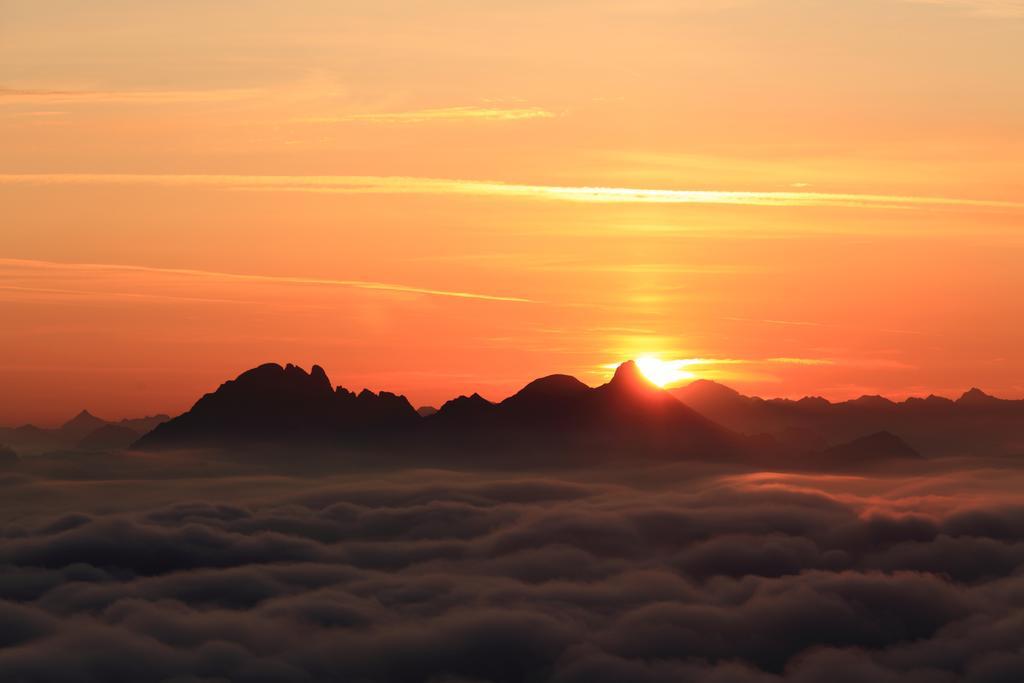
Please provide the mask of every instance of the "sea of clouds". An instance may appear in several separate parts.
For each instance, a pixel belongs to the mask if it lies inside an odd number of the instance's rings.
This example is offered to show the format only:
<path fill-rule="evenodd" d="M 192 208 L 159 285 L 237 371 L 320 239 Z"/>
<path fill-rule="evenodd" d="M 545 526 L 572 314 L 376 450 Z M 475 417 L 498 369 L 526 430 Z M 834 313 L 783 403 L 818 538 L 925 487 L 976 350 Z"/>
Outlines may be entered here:
<path fill-rule="evenodd" d="M 312 478 L 262 475 L 204 478 L 67 481 L 20 475 L 0 479 L 0 681 L 149 681 L 600 682 L 1019 681 L 1024 677 L 1024 507 L 1019 494 L 1024 477 L 1013 467 L 971 467 L 960 463 L 911 474 L 838 476 L 730 472 L 682 467 L 594 474 L 411 471 L 365 473 Z"/>

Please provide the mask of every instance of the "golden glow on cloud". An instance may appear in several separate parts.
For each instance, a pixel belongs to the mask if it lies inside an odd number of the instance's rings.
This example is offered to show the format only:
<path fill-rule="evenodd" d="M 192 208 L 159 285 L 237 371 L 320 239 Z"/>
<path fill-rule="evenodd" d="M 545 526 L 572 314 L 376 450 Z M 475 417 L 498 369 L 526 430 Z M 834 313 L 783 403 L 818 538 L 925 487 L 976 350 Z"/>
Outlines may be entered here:
<path fill-rule="evenodd" d="M 67 174 L 0 174 L 0 184 L 62 185 L 148 185 L 172 187 L 208 187 L 253 191 L 320 192 L 344 194 L 409 194 L 482 196 L 556 200 L 587 203 L 629 203 L 760 206 L 773 207 L 834 207 L 876 209 L 923 207 L 966 207 L 1017 210 L 1024 209 L 1024 202 L 951 197 L 809 192 L 652 189 L 622 187 L 587 187 L 520 184 L 492 181 L 392 176 L 300 176 L 177 174 Z"/>
<path fill-rule="evenodd" d="M 313 117 L 298 119 L 304 123 L 331 123 L 360 122 L 386 124 L 412 124 L 436 122 L 499 121 L 518 121 L 531 119 L 554 118 L 554 113 L 538 107 L 512 108 L 465 106 L 446 107 L 394 112 L 370 112 L 346 114 L 333 117 L 329 116 Z"/>
<path fill-rule="evenodd" d="M 157 105 L 187 103 L 222 102 L 254 97 L 260 94 L 260 90 L 250 89 L 169 90 L 90 90 L 58 89 L 20 89 L 0 87 L 0 104 L 70 104 L 75 105 L 98 104 L 132 104 Z"/>
<path fill-rule="evenodd" d="M 984 16 L 1008 18 L 1024 18 L 1024 1 L 1020 0 L 904 0 L 912 3 L 943 6 L 957 9 L 961 9 Z"/>

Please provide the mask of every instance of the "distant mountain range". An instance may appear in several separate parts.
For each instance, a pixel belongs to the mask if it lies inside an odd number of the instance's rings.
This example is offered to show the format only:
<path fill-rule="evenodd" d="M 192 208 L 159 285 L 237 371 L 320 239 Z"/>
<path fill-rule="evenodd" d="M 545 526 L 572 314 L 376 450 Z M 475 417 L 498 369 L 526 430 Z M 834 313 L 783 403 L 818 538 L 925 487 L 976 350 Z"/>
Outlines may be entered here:
<path fill-rule="evenodd" d="M 171 419 L 169 415 L 160 414 L 143 418 L 125 419 L 115 422 L 101 419 L 84 410 L 56 429 L 39 428 L 33 425 L 25 425 L 17 427 L 0 427 L 0 443 L 12 450 L 23 455 L 60 450 L 109 450 L 126 448 L 159 424 Z"/>
<path fill-rule="evenodd" d="M 743 448 L 745 439 L 703 417 L 643 378 L 633 361 L 622 364 L 608 383 L 594 389 L 567 375 L 554 375 L 533 381 L 516 394 L 496 404 L 476 394 L 455 398 L 424 417 L 402 395 L 364 390 L 357 395 L 343 387 L 333 388 L 322 368 L 314 366 L 309 374 L 297 366 L 269 364 L 250 370 L 201 398 L 190 411 L 158 426 L 138 441 L 137 448 L 223 447 L 280 442 L 431 451 L 486 453 L 539 451 L 567 453 L 598 447 L 603 451 L 625 449 L 646 454 L 731 457 Z"/>
<path fill-rule="evenodd" d="M 245 372 L 200 399 L 187 413 L 157 426 L 133 445 L 138 449 L 151 450 L 203 447 L 249 449 L 278 444 L 320 446 L 426 457 L 499 460 L 531 458 L 565 464 L 629 457 L 729 461 L 771 458 L 772 463 L 799 466 L 808 463 L 835 468 L 848 462 L 860 464 L 921 457 L 895 434 L 870 427 L 839 444 L 823 440 L 812 448 L 797 448 L 764 430 L 749 431 L 722 424 L 648 381 L 631 360 L 619 366 L 608 383 L 593 388 L 568 375 L 553 375 L 537 379 L 501 402 L 492 402 L 477 394 L 454 398 L 437 409 L 415 409 L 405 397 L 385 392 L 375 393 L 365 389 L 357 394 L 342 387 L 333 387 L 323 369 L 315 365 L 309 373 L 294 365 L 266 364 Z"/>
<path fill-rule="evenodd" d="M 101 451 L 131 448 L 150 450 L 194 448 L 250 449 L 285 445 L 427 457 L 472 459 L 533 457 L 567 463 L 624 457 L 771 462 L 775 465 L 832 469 L 920 458 L 919 450 L 927 456 L 1024 454 L 1024 401 L 1001 400 L 974 388 L 955 400 L 933 397 L 896 402 L 874 395 L 835 404 L 817 396 L 796 400 L 751 398 L 715 382 L 704 380 L 666 391 L 647 381 L 632 360 L 620 365 L 608 383 L 593 388 L 568 375 L 552 375 L 538 379 L 498 403 L 475 394 L 454 398 L 439 408 L 414 408 L 404 396 L 364 389 L 358 393 L 333 385 L 320 365 L 307 372 L 296 365 L 265 364 L 247 371 L 200 398 L 190 410 L 173 419 L 165 415 L 115 422 L 102 420 L 84 411 L 55 430 L 28 426 L 0 429 L 0 442 L 23 454 L 59 450 Z"/>
<path fill-rule="evenodd" d="M 880 396 L 864 396 L 853 400 L 833 403 L 819 397 L 807 397 L 799 400 L 767 399 L 745 396 L 727 386 L 708 380 L 698 380 L 687 386 L 672 390 L 674 396 L 707 417 L 731 429 L 748 434 L 768 434 L 790 449 L 816 450 L 848 441 L 872 432 L 885 431 L 898 434 L 928 455 L 1024 454 L 1024 400 L 1006 400 L 991 396 L 978 389 L 971 389 L 955 400 L 932 395 L 925 398 L 909 398 L 898 403 Z"/>

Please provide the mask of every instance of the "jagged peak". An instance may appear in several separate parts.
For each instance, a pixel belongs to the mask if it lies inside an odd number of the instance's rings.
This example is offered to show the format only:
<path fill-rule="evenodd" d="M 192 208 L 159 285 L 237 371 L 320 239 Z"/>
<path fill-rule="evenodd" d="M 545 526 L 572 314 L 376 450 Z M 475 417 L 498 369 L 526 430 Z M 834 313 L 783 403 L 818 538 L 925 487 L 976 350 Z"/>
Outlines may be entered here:
<path fill-rule="evenodd" d="M 87 425 L 97 425 L 104 424 L 107 422 L 90 413 L 87 409 L 83 409 L 74 417 L 63 424 L 61 428 L 66 428 Z"/>
<path fill-rule="evenodd" d="M 324 369 L 318 364 L 314 364 L 311 369 L 310 376 L 315 379 L 323 382 L 330 386 L 330 381 Z"/>
<path fill-rule="evenodd" d="M 302 382 L 310 382 L 332 390 L 332 386 L 326 373 L 320 365 L 313 365 L 310 372 L 305 371 L 301 366 L 289 363 L 283 366 L 274 362 L 268 362 L 242 372 L 234 381 L 244 383 L 252 381 L 270 380 L 282 377 L 287 377 Z"/>
<path fill-rule="evenodd" d="M 618 365 L 610 382 L 616 382 L 631 381 L 644 378 L 635 360 L 627 360 Z"/>
<path fill-rule="evenodd" d="M 988 403 L 1001 400 L 996 397 L 991 395 L 976 387 L 974 387 L 963 393 L 957 400 L 957 403 L 973 404 Z"/>
<path fill-rule="evenodd" d="M 469 396 L 461 395 L 448 401 L 441 408 L 442 412 L 446 407 L 449 408 L 459 406 L 490 406 L 495 405 L 475 392 Z"/>
<path fill-rule="evenodd" d="M 388 391 L 382 390 L 377 394 L 378 398 L 390 401 L 400 401 L 408 403 L 408 399 L 404 395 Z"/>
<path fill-rule="evenodd" d="M 620 364 L 615 371 L 612 378 L 605 387 L 618 391 L 625 391 L 629 393 L 662 391 L 643 374 L 634 360 L 629 360 Z"/>

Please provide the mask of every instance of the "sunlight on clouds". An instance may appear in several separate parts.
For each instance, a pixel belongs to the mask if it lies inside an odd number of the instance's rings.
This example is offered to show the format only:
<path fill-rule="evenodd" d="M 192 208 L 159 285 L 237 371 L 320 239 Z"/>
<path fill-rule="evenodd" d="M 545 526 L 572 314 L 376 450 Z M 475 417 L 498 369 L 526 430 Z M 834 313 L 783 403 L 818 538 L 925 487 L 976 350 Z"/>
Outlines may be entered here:
<path fill-rule="evenodd" d="M 464 106 L 447 107 L 395 112 L 379 112 L 357 113 L 335 116 L 318 116 L 295 119 L 301 123 L 324 124 L 355 122 L 390 124 L 412 124 L 438 122 L 480 121 L 518 121 L 522 120 L 552 118 L 557 114 L 539 107 L 519 108 L 507 108 Z"/>
<path fill-rule="evenodd" d="M 994 17 L 1011 18 L 1024 18 L 1024 1 L 1020 0 L 903 0 L 910 3 L 944 6 L 965 10 L 975 14 Z"/>
<path fill-rule="evenodd" d="M 425 194 L 505 197 L 554 200 L 589 203 L 707 204 L 782 207 L 840 207 L 865 209 L 927 207 L 967 207 L 1015 210 L 1024 209 L 1024 202 L 951 197 L 840 193 L 628 188 L 624 187 L 531 185 L 495 181 L 393 176 L 222 175 L 200 174 L 1 174 L 0 184 L 32 184 L 111 185 L 128 184 L 176 187 L 204 186 L 238 190 L 320 192 L 347 194 Z"/>
<path fill-rule="evenodd" d="M 253 89 L 166 90 L 100 90 L 0 88 L 0 103 L 5 104 L 127 104 L 140 104 L 144 105 L 209 102 L 219 102 L 244 99 L 259 95 L 261 91 Z"/>

